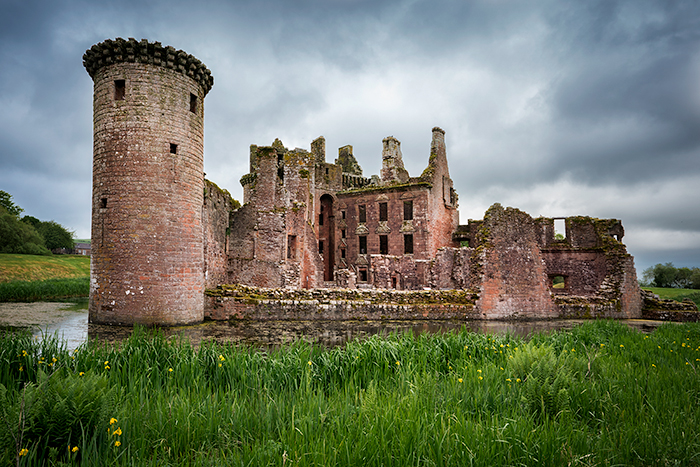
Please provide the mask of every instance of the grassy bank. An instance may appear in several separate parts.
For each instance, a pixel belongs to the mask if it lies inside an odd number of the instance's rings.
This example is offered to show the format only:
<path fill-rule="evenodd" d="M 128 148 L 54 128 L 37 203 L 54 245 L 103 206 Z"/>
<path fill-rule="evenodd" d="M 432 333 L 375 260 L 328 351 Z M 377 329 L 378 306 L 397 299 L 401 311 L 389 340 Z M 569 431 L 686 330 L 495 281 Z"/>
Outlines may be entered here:
<path fill-rule="evenodd" d="M 71 255 L 39 256 L 29 255 L 0 254 L 0 302 L 17 301 L 44 301 L 88 296 L 89 290 L 90 258 L 85 256 Z"/>
<path fill-rule="evenodd" d="M 0 254 L 0 283 L 18 281 L 41 281 L 51 279 L 61 279 L 89 277 L 90 271 L 90 257 L 78 255 L 59 255 L 47 256 L 4 254 Z"/>
<path fill-rule="evenodd" d="M 89 277 L 83 277 L 79 278 L 55 279 L 40 281 L 17 281 L 0 283 L 0 302 L 22 302 L 47 301 L 80 297 L 87 297 L 89 294 Z"/>
<path fill-rule="evenodd" d="M 700 308 L 700 290 L 692 289 L 668 288 L 642 287 L 645 290 L 651 291 L 662 299 L 670 299 L 678 301 L 682 301 L 687 298 L 691 300 Z"/>
<path fill-rule="evenodd" d="M 0 339 L 0 383 L 8 390 L 0 392 L 3 428 L 0 432 L 0 464 L 12 464 L 21 452 L 21 465 L 38 465 L 47 458 L 79 465 L 383 465 L 697 465 L 700 461 L 700 379 L 696 371 L 700 357 L 700 324 L 667 324 L 647 336 L 615 322 L 589 322 L 569 332 L 535 336 L 528 342 L 509 336 L 489 336 L 465 332 L 438 335 L 374 337 L 329 351 L 300 343 L 270 352 L 211 344 L 196 349 L 139 331 L 120 347 L 86 346 L 69 355 L 55 339 L 39 343 L 28 336 L 8 335 Z"/>

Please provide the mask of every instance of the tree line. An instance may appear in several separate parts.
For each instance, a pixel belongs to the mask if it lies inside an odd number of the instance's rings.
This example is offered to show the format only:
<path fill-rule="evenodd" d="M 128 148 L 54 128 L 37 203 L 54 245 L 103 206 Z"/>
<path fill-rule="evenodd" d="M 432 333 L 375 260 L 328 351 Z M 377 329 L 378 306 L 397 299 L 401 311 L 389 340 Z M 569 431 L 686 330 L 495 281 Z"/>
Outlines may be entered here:
<path fill-rule="evenodd" d="M 674 267 L 672 263 L 670 262 L 663 264 L 657 264 L 643 271 L 640 283 L 643 286 L 666 288 L 700 289 L 700 268 L 696 267 L 690 268 L 686 267 L 678 268 Z"/>
<path fill-rule="evenodd" d="M 71 251 L 74 247 L 73 233 L 54 221 L 43 221 L 31 216 L 21 216 L 23 209 L 14 203 L 12 195 L 0 189 L 0 253 L 30 254 L 41 255 L 50 255 L 52 250 L 66 249 Z"/>

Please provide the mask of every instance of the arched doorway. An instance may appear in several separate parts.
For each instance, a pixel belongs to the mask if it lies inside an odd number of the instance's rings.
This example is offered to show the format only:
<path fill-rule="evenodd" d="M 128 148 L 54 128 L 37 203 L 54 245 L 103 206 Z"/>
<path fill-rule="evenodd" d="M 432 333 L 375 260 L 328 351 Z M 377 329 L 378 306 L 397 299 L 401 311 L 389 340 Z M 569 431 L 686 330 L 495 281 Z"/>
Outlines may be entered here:
<path fill-rule="evenodd" d="M 335 251 L 335 231 L 334 222 L 333 199 L 331 195 L 325 194 L 320 199 L 320 209 L 318 221 L 319 252 L 322 256 L 324 265 L 324 281 L 333 281 L 335 259 L 334 255 Z"/>

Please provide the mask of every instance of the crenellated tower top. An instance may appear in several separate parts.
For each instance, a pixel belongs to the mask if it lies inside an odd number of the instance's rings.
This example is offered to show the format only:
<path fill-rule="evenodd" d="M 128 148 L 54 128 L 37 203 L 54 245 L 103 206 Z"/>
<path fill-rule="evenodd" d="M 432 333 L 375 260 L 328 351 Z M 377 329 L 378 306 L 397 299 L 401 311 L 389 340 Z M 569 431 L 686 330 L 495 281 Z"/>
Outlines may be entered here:
<path fill-rule="evenodd" d="M 83 64 L 91 78 L 95 78 L 96 73 L 102 68 L 117 63 L 129 62 L 134 63 L 146 63 L 171 69 L 190 77 L 199 83 L 205 95 L 211 90 L 213 84 L 213 78 L 209 69 L 197 58 L 181 50 L 178 50 L 171 46 L 164 46 L 159 42 L 150 43 L 145 38 L 137 42 L 133 37 L 126 40 L 122 38 L 106 40 L 93 46 L 83 54 Z"/>

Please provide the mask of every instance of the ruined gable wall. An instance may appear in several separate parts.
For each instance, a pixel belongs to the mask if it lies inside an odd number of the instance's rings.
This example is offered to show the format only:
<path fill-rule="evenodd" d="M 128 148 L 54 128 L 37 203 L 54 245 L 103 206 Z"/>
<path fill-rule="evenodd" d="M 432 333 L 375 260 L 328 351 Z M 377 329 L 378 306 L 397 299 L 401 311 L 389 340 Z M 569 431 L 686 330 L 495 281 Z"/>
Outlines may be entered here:
<path fill-rule="evenodd" d="M 512 208 L 503 208 L 497 203 L 486 212 L 477 243 L 470 265 L 479 283 L 480 297 L 476 306 L 485 318 L 546 317 L 557 317 L 557 311 L 551 300 L 546 271 L 537 241 L 537 226 L 531 217 L 522 211 Z"/>
<path fill-rule="evenodd" d="M 460 246 L 451 240 L 453 232 L 457 229 L 459 222 L 459 214 L 457 208 L 456 194 L 453 188 L 453 183 L 450 177 L 446 153 L 445 138 L 445 132 L 436 126 L 432 131 L 431 151 L 428 164 L 420 178 L 431 183 L 430 197 L 428 211 L 431 235 L 427 253 L 431 258 L 436 255 L 438 249 L 446 246 L 455 247 Z"/>

